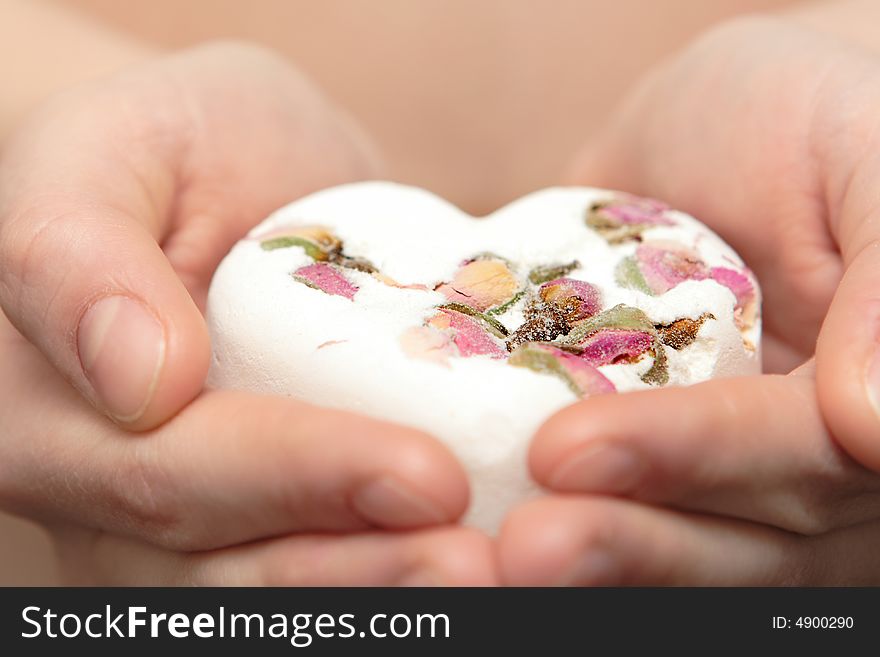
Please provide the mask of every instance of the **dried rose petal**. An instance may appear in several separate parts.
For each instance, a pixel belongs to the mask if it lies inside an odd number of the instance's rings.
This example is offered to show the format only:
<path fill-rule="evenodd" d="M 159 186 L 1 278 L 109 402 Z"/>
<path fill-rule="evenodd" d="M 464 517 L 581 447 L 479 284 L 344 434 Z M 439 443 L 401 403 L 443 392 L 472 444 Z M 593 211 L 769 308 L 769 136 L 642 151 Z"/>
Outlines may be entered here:
<path fill-rule="evenodd" d="M 483 328 L 497 337 L 502 339 L 508 336 L 509 332 L 505 325 L 493 317 L 479 312 L 469 306 L 462 304 L 451 302 L 438 307 L 440 309 L 448 309 L 465 315 L 470 317 L 480 324 Z"/>
<path fill-rule="evenodd" d="M 519 284 L 508 264 L 502 259 L 492 256 L 467 261 L 459 268 L 451 282 L 439 285 L 436 289 L 447 297 L 449 301 L 466 305 L 480 312 L 505 304 L 519 292 Z"/>
<path fill-rule="evenodd" d="M 594 367 L 615 364 L 636 362 L 646 353 L 652 349 L 655 337 L 646 332 L 633 330 L 605 329 L 596 332 L 579 345 L 582 350 L 579 356 Z"/>
<path fill-rule="evenodd" d="M 672 208 L 659 200 L 627 194 L 620 194 L 616 199 L 597 208 L 597 212 L 603 215 L 608 216 L 623 224 L 675 225 L 673 221 L 663 214 Z"/>
<path fill-rule="evenodd" d="M 528 276 L 529 281 L 535 285 L 539 285 L 555 279 L 564 277 L 572 271 L 580 266 L 579 262 L 576 260 L 568 263 L 538 266 L 531 270 Z"/>
<path fill-rule="evenodd" d="M 639 331 L 652 334 L 654 330 L 654 325 L 642 310 L 623 304 L 619 304 L 600 313 L 577 325 L 563 338 L 558 341 L 570 348 L 576 348 L 594 333 L 604 329 L 629 330 Z"/>
<path fill-rule="evenodd" d="M 503 358 L 507 356 L 506 350 L 499 346 L 487 333 L 483 326 L 475 319 L 459 312 L 444 308 L 439 315 L 429 320 L 428 325 L 438 329 L 451 329 L 453 333 L 453 341 L 462 357 L 468 357 L 478 355 L 488 355 L 494 358 Z"/>
<path fill-rule="evenodd" d="M 673 242 L 646 242 L 640 245 L 636 251 L 637 266 L 648 288 L 655 294 L 662 294 L 687 280 L 703 280 L 709 277 L 708 270 L 695 251 L 683 245 Z"/>
<path fill-rule="evenodd" d="M 401 289 L 413 289 L 426 291 L 430 288 L 423 284 L 403 284 L 399 283 L 394 279 L 378 271 L 372 273 L 373 277 L 385 285 Z"/>
<path fill-rule="evenodd" d="M 548 345 L 529 343 L 518 347 L 508 359 L 509 364 L 530 369 L 536 372 L 554 375 L 563 380 L 578 397 L 585 397 L 616 392 L 614 385 L 597 369 L 579 357 Z"/>
<path fill-rule="evenodd" d="M 641 380 L 649 385 L 662 386 L 667 384 L 669 380 L 668 360 L 664 346 L 657 339 L 653 345 L 654 357 L 654 361 L 651 367 L 646 373 L 641 376 Z"/>
<path fill-rule="evenodd" d="M 539 296 L 544 302 L 553 304 L 561 311 L 567 322 L 571 324 L 595 315 L 601 308 L 600 294 L 597 288 L 584 281 L 568 278 L 558 278 L 540 285 Z"/>
<path fill-rule="evenodd" d="M 378 269 L 367 258 L 348 256 L 340 251 L 331 254 L 329 260 L 331 262 L 345 268 L 360 271 L 367 273 L 374 274 L 378 274 Z"/>
<path fill-rule="evenodd" d="M 757 311 L 755 288 L 747 275 L 743 273 L 729 268 L 716 267 L 711 270 L 711 278 L 720 284 L 730 289 L 736 298 L 735 313 L 735 320 L 740 328 L 750 328 L 754 323 Z"/>
<path fill-rule="evenodd" d="M 570 331 L 570 326 L 560 311 L 550 304 L 541 304 L 537 306 L 532 306 L 527 309 L 526 320 L 509 337 L 506 344 L 510 352 L 520 345 L 531 342 L 549 342 Z"/>
<path fill-rule="evenodd" d="M 355 294 L 359 288 L 350 282 L 332 265 L 322 262 L 316 262 L 312 264 L 298 269 L 293 273 L 293 277 L 298 281 L 328 294 L 341 296 L 353 301 Z"/>
<path fill-rule="evenodd" d="M 649 295 L 653 295 L 654 293 L 647 283 L 639 268 L 638 262 L 635 256 L 629 256 L 624 258 L 620 261 L 615 269 L 615 278 L 618 285 L 625 288 L 634 289 Z"/>
<path fill-rule="evenodd" d="M 457 355 L 457 350 L 453 344 L 450 336 L 445 333 L 426 326 L 408 328 L 400 337 L 400 343 L 404 353 L 408 356 L 447 366 L 449 357 Z"/>
<path fill-rule="evenodd" d="M 643 381 L 652 385 L 665 385 L 669 379 L 667 359 L 665 350 L 657 335 L 653 324 L 644 312 L 634 307 L 619 304 L 578 324 L 563 338 L 558 339 L 557 343 L 581 359 L 586 347 L 591 347 L 592 351 L 588 357 L 601 360 L 609 358 L 625 358 L 641 348 L 643 338 L 625 334 L 640 334 L 651 337 L 650 349 L 654 357 L 654 362 L 649 370 L 641 377 Z M 622 340 L 608 342 L 606 338 L 598 339 L 594 345 L 590 342 L 594 336 L 605 332 L 617 332 L 625 335 Z"/>
<path fill-rule="evenodd" d="M 643 232 L 651 227 L 676 225 L 674 221 L 665 214 L 670 208 L 665 204 L 654 199 L 642 198 L 627 194 L 620 194 L 613 199 L 592 204 L 588 210 L 586 224 L 597 231 L 608 241 L 613 244 L 631 240 L 640 240 Z"/>
<path fill-rule="evenodd" d="M 261 237 L 261 247 L 265 250 L 272 250 L 297 246 L 303 248 L 308 256 L 317 261 L 326 261 L 332 256 L 341 252 L 342 242 L 323 226 L 297 226 L 281 228 Z"/>
<path fill-rule="evenodd" d="M 655 326 L 660 340 L 663 344 L 676 350 L 680 350 L 688 346 L 694 342 L 701 327 L 708 320 L 713 320 L 716 318 L 710 313 L 705 313 L 695 320 L 687 317 L 679 319 L 669 324 L 659 324 Z"/>

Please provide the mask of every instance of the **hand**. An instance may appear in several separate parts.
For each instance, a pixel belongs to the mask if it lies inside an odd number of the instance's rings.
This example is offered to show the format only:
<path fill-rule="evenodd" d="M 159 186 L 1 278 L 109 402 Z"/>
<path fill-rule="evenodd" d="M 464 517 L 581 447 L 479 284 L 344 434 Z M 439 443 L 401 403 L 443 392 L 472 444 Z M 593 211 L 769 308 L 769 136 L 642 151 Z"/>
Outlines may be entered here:
<path fill-rule="evenodd" d="M 209 345 L 201 310 L 212 271 L 231 245 L 272 209 L 307 191 L 372 174 L 371 158 L 358 133 L 298 75 L 274 56 L 244 45 L 215 45 L 190 51 L 61 96 L 32 118 L 4 150 L 0 171 L 0 302 L 11 323 L 0 317 L 0 506 L 44 522 L 57 541 L 67 579 L 76 583 L 321 584 L 492 583 L 495 572 L 487 537 L 456 527 L 426 529 L 456 519 L 467 505 L 467 477 L 449 452 L 431 438 L 413 430 L 283 399 L 202 389 L 209 358 Z M 66 383 L 59 373 L 116 422 L 99 415 Z"/>
<path fill-rule="evenodd" d="M 866 584 L 880 582 L 876 546 L 880 536 L 880 371 L 877 335 L 880 328 L 880 219 L 877 188 L 880 177 L 880 139 L 876 119 L 880 104 L 880 58 L 783 20 L 748 18 L 715 29 L 658 70 L 634 92 L 600 140 L 586 150 L 572 173 L 574 181 L 658 197 L 704 220 L 733 245 L 756 272 L 764 292 L 765 370 L 791 374 L 713 381 L 686 389 L 669 389 L 587 400 L 553 417 L 537 434 L 529 458 L 534 477 L 557 494 L 512 513 L 500 537 L 503 578 L 514 583 L 637 584 Z"/>

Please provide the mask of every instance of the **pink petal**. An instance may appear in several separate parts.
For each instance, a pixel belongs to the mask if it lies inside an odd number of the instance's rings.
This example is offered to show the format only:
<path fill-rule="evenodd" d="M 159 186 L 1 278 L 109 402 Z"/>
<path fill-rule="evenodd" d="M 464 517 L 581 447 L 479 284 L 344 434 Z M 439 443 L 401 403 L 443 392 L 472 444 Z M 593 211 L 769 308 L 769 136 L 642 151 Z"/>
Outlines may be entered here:
<path fill-rule="evenodd" d="M 601 297 L 598 289 L 589 283 L 580 280 L 569 278 L 559 278 L 540 285 L 539 292 L 541 297 L 545 302 L 557 303 L 564 299 L 576 298 L 580 303 L 573 316 L 567 317 L 568 321 L 578 321 L 593 316 L 601 310 Z"/>
<path fill-rule="evenodd" d="M 720 267 L 716 267 L 711 270 L 711 278 L 720 284 L 731 290 L 735 296 L 737 301 L 737 307 L 741 308 L 747 305 L 754 297 L 754 288 L 748 276 L 736 270 Z"/>
<path fill-rule="evenodd" d="M 461 356 L 466 357 L 478 355 L 488 355 L 494 358 L 507 358 L 507 350 L 497 344 L 481 325 L 473 319 L 461 313 L 448 309 L 440 309 L 449 319 L 449 326 L 454 332 L 453 340 Z"/>
<path fill-rule="evenodd" d="M 293 273 L 294 277 L 308 285 L 331 295 L 337 295 L 352 300 L 358 288 L 347 280 L 339 271 L 331 265 L 323 262 L 316 262 L 310 265 L 299 268 Z"/>
<path fill-rule="evenodd" d="M 600 212 L 622 224 L 629 225 L 674 225 L 674 221 L 664 215 L 665 211 L 670 210 L 669 206 L 657 200 L 629 195 L 622 195 L 619 201 L 615 201 L 601 208 Z"/>
<path fill-rule="evenodd" d="M 456 350 L 449 336 L 441 331 L 424 326 L 408 328 L 400 337 L 400 343 L 403 350 L 408 356 L 448 366 L 448 357 L 456 355 Z"/>
<path fill-rule="evenodd" d="M 584 342 L 579 345 L 583 350 L 579 357 L 595 367 L 617 363 L 621 361 L 632 362 L 636 360 L 643 354 L 652 348 L 653 342 L 652 336 L 648 333 L 641 331 L 613 329 L 604 329 L 593 334 Z"/>
<path fill-rule="evenodd" d="M 655 294 L 661 294 L 673 288 L 686 280 L 705 280 L 709 274 L 705 266 L 694 251 L 680 244 L 669 242 L 646 242 L 639 245 L 636 252 L 639 270 L 648 285 Z"/>
<path fill-rule="evenodd" d="M 532 343 L 526 347 L 530 349 L 537 349 L 546 352 L 554 357 L 564 369 L 567 375 L 578 389 L 583 397 L 587 397 L 601 394 L 614 393 L 616 389 L 612 382 L 608 379 L 595 367 L 578 356 L 548 345 Z"/>

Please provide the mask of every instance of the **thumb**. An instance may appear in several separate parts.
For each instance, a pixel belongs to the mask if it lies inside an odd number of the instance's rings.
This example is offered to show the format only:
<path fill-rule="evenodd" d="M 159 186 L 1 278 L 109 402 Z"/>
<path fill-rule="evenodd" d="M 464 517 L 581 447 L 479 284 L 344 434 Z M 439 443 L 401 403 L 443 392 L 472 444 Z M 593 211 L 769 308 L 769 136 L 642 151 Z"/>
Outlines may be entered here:
<path fill-rule="evenodd" d="M 877 182 L 880 178 L 880 154 L 874 120 L 855 120 L 851 118 L 845 132 L 835 131 L 831 146 L 825 146 L 829 184 L 827 188 L 829 227 L 839 246 L 844 267 L 844 272 L 822 327 L 816 347 L 816 384 L 823 415 L 837 441 L 860 463 L 876 471 L 880 471 L 880 285 L 880 198 L 877 194 Z M 861 105 L 864 113 L 873 117 L 880 102 L 880 86 L 871 84 L 869 101 Z"/>
<path fill-rule="evenodd" d="M 210 359 L 209 339 L 202 315 L 158 244 L 165 210 L 173 201 L 173 190 L 162 151 L 151 145 L 151 155 L 120 151 L 103 132 L 107 127 L 84 108 L 79 111 L 65 104 L 65 117 L 41 117 L 8 145 L 0 169 L 0 305 L 10 320 L 82 394 L 119 424 L 138 431 L 160 425 L 197 395 L 203 386 Z"/>
<path fill-rule="evenodd" d="M 816 354 L 817 390 L 824 417 L 836 439 L 857 461 L 874 470 L 880 471 L 880 286 L 880 232 L 878 237 L 864 245 L 846 264 L 846 270 L 835 295 L 819 336 Z M 880 229 L 880 221 L 875 222 Z"/>
<path fill-rule="evenodd" d="M 212 273 L 224 254 L 254 223 L 291 198 L 330 185 L 369 176 L 375 159 L 368 138 L 296 71 L 272 53 L 246 45 L 221 43 L 198 47 L 106 82 L 66 94 L 47 107 L 6 146 L 0 166 L 0 306 L 10 320 L 88 399 L 125 427 L 136 430 L 151 429 L 171 417 L 201 391 L 210 361 L 210 344 L 204 320 L 193 300 L 202 301 Z"/>

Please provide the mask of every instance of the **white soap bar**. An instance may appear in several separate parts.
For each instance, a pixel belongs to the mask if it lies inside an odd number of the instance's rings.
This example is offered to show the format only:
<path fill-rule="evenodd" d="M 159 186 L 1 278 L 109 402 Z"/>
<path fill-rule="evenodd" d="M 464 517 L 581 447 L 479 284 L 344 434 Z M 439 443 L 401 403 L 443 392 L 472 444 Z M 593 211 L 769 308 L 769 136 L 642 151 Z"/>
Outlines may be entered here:
<path fill-rule="evenodd" d="M 324 406 L 350 410 L 422 429 L 446 443 L 465 465 L 471 477 L 472 503 L 464 522 L 494 533 L 510 506 L 538 492 L 527 476 L 526 453 L 530 437 L 551 414 L 585 396 L 700 382 L 715 377 L 754 374 L 760 371 L 760 295 L 755 279 L 732 249 L 701 223 L 658 202 L 593 188 L 554 188 L 530 194 L 484 218 L 474 218 L 426 191 L 384 181 L 346 185 L 321 191 L 276 211 L 231 250 L 216 272 L 209 293 L 208 320 L 213 346 L 211 386 L 290 396 Z"/>

